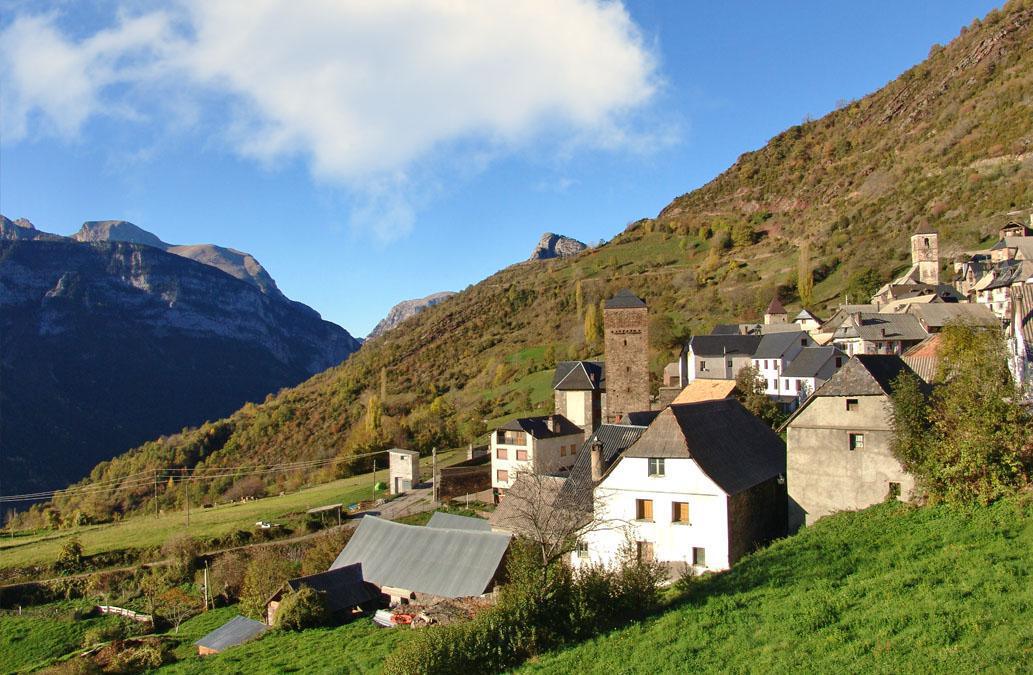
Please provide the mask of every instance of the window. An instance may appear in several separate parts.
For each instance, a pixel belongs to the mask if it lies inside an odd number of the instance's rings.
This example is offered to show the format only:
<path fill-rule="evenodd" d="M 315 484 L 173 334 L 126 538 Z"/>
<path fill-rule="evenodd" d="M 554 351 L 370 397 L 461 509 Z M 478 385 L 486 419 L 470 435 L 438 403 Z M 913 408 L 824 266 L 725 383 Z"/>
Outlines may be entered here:
<path fill-rule="evenodd" d="M 733 366 L 733 361 L 728 359 L 726 363 L 728 368 L 732 368 Z"/>
<path fill-rule="evenodd" d="M 636 520 L 651 521 L 653 520 L 653 501 L 649 499 L 636 499 Z"/>
<path fill-rule="evenodd" d="M 842 365 L 842 357 L 836 357 L 835 360 L 835 366 L 838 370 Z"/>
<path fill-rule="evenodd" d="M 671 519 L 672 523 L 683 523 L 687 524 L 689 521 L 689 506 L 687 502 L 672 502 L 672 510 Z"/>
<path fill-rule="evenodd" d="M 707 370 L 706 365 L 706 361 L 701 359 L 699 363 L 700 365 L 700 371 L 705 371 Z"/>
<path fill-rule="evenodd" d="M 573 444 L 572 446 L 571 444 L 571 449 L 570 453 L 572 456 L 577 454 L 578 450 L 578 448 L 577 444 Z"/>
<path fill-rule="evenodd" d="M 789 381 L 788 379 L 784 379 L 783 382 L 783 389 L 788 390 L 789 390 Z"/>
<path fill-rule="evenodd" d="M 901 494 L 901 484 L 898 482 L 889 482 L 888 496 L 892 499 L 898 499 Z"/>
<path fill-rule="evenodd" d="M 504 430 L 501 429 L 497 431 L 497 442 L 501 444 L 514 445 L 526 445 L 526 433 L 522 431 Z"/>
<path fill-rule="evenodd" d="M 859 403 L 858 399 L 846 399 L 846 410 L 851 412 L 858 411 Z"/>
<path fill-rule="evenodd" d="M 653 543 L 646 541 L 636 541 L 637 557 L 638 561 L 643 562 L 653 562 Z"/>
<path fill-rule="evenodd" d="M 565 445 L 561 445 L 560 448 L 560 456 L 562 457 L 566 456 L 567 452 L 567 446 Z"/>
<path fill-rule="evenodd" d="M 500 469 L 496 473 L 496 477 L 498 482 L 508 482 L 508 471 Z"/>
<path fill-rule="evenodd" d="M 588 544 L 583 541 L 578 541 L 576 545 L 575 553 L 578 558 L 587 558 L 589 554 Z"/>
<path fill-rule="evenodd" d="M 800 343 L 802 347 L 806 347 L 808 343 L 807 339 L 805 338 L 804 338 L 800 340 Z"/>
<path fill-rule="evenodd" d="M 508 449 L 504 448 L 498 448 L 496 452 L 497 454 L 497 459 L 502 460 L 508 460 Z"/>
<path fill-rule="evenodd" d="M 852 451 L 864 448 L 864 433 L 849 433 L 849 449 Z"/>
<path fill-rule="evenodd" d="M 695 566 L 706 567 L 706 562 L 705 549 L 698 547 L 693 547 L 692 552 L 692 564 Z"/>
<path fill-rule="evenodd" d="M 665 462 L 664 458 L 648 458 L 648 476 L 665 476 Z"/>
<path fill-rule="evenodd" d="M 516 459 L 519 461 L 526 461 L 528 458 L 528 454 L 526 450 L 517 450 L 516 455 Z"/>

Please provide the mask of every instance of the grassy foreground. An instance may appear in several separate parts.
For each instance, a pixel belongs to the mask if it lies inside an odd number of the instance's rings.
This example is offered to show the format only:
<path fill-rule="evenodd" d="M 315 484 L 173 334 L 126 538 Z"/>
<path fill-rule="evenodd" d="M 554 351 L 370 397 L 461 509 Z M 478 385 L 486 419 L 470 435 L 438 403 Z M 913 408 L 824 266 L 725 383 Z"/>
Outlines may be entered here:
<path fill-rule="evenodd" d="M 733 571 L 697 582 L 669 611 L 654 619 L 540 659 L 526 666 L 526 670 L 554 673 L 709 672 L 1027 672 L 1033 660 L 1033 495 L 1028 494 L 985 508 L 910 507 L 894 503 L 832 517 L 741 562 Z"/>
<path fill-rule="evenodd" d="M 74 615 L 78 612 L 87 612 L 92 603 L 84 601 L 68 601 L 48 605 L 37 608 L 27 608 L 21 616 L 12 612 L 0 614 L 0 673 L 31 672 L 46 666 L 55 659 L 63 656 L 79 648 L 87 632 L 92 628 L 118 623 L 118 618 L 111 616 L 96 616 L 80 619 Z"/>

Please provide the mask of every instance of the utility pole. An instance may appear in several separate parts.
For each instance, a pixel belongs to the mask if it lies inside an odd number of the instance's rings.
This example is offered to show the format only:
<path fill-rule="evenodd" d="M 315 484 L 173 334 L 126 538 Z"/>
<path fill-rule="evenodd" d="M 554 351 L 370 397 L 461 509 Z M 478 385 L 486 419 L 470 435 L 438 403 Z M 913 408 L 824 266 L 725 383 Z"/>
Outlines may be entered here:
<path fill-rule="evenodd" d="M 187 474 L 187 470 L 184 466 L 183 471 L 184 475 L 186 476 L 184 485 L 185 485 L 186 514 L 186 526 L 189 527 L 190 523 L 190 493 L 189 489 L 190 485 L 190 478 Z"/>
<path fill-rule="evenodd" d="M 373 465 L 372 477 L 373 475 L 373 492 L 372 492 L 374 502 L 376 499 L 376 460 L 374 457 L 372 467 Z"/>
<path fill-rule="evenodd" d="M 209 605 L 209 573 L 208 561 L 206 558 L 205 563 L 204 575 L 205 603 L 205 611 L 208 611 Z"/>
<path fill-rule="evenodd" d="M 158 472 L 156 469 L 154 472 L 154 507 L 155 515 L 156 519 L 159 518 L 158 495 Z"/>
<path fill-rule="evenodd" d="M 432 447 L 432 503 L 437 504 L 438 485 L 436 467 L 436 447 Z"/>

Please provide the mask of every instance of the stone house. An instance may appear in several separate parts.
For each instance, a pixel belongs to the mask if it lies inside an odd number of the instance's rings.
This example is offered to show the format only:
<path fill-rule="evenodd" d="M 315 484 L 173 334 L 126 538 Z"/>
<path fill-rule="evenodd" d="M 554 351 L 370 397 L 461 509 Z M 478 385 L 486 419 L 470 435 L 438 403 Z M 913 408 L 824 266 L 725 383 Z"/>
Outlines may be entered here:
<path fill-rule="evenodd" d="M 554 410 L 556 414 L 562 415 L 583 429 L 586 435 L 590 433 L 601 424 L 606 395 L 605 364 L 600 361 L 564 361 L 557 363 L 553 380 L 554 400 Z"/>
<path fill-rule="evenodd" d="M 718 335 L 693 335 L 683 348 L 680 360 L 681 366 L 681 381 L 688 384 L 698 379 L 711 379 L 734 380 L 739 371 L 745 366 L 750 365 L 763 336 L 757 335 L 722 334 Z"/>
<path fill-rule="evenodd" d="M 492 476 L 492 486 L 496 499 L 502 496 L 513 484 L 519 472 L 552 473 L 568 468 L 574 463 L 576 453 L 584 440 L 584 429 L 561 414 L 514 419 L 491 432 L 490 445 Z"/>
<path fill-rule="evenodd" d="M 861 312 L 848 316 L 836 330 L 832 339 L 832 343 L 850 356 L 861 354 L 893 354 L 898 355 L 925 339 L 928 334 L 914 315 L 897 313 L 871 313 Z"/>
<path fill-rule="evenodd" d="M 782 427 L 787 437 L 787 477 L 789 494 L 789 525 L 791 531 L 838 511 L 862 509 L 891 497 L 910 499 L 914 489 L 914 480 L 903 469 L 891 450 L 892 436 L 890 395 L 892 383 L 901 373 L 914 373 L 899 356 L 891 355 L 859 355 L 854 357 L 813 393 Z"/>
<path fill-rule="evenodd" d="M 675 572 L 690 570 L 696 572 L 726 570 L 746 553 L 786 533 L 785 445 L 776 433 L 733 398 L 672 406 L 661 412 L 647 428 L 633 431 L 610 427 L 600 427 L 617 436 L 610 444 L 589 439 L 567 481 L 570 489 L 582 491 L 582 501 L 593 513 L 599 527 L 584 535 L 572 562 L 575 566 L 587 563 L 612 564 L 627 549 L 640 557 L 666 563 Z"/>

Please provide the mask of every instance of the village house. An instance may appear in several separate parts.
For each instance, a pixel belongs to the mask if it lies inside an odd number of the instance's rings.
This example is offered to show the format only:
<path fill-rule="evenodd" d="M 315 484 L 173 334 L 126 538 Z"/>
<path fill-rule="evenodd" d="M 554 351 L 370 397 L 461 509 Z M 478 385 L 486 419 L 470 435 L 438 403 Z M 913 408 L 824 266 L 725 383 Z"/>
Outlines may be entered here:
<path fill-rule="evenodd" d="M 823 321 L 815 314 L 806 308 L 802 310 L 794 317 L 793 322 L 800 330 L 811 334 L 819 331 Z"/>
<path fill-rule="evenodd" d="M 698 379 L 711 379 L 734 380 L 740 369 L 750 364 L 763 336 L 759 335 L 720 334 L 722 335 L 693 335 L 683 348 L 680 361 L 682 381 L 688 384 Z"/>
<path fill-rule="evenodd" d="M 297 592 L 305 586 L 321 594 L 329 614 L 338 621 L 359 613 L 373 609 L 379 604 L 381 593 L 375 586 L 364 580 L 361 565 L 352 564 L 316 574 L 290 579 L 266 601 L 265 621 L 270 626 L 275 625 L 276 616 L 284 597 L 288 594 Z"/>
<path fill-rule="evenodd" d="M 511 540 L 507 534 L 448 527 L 423 527 L 403 524 L 367 515 L 363 518 L 345 547 L 331 566 L 330 571 L 358 564 L 364 582 L 372 584 L 394 604 L 414 601 L 429 605 L 440 600 L 482 596 L 493 590 Z"/>
<path fill-rule="evenodd" d="M 1033 283 L 1033 260 L 1008 260 L 993 266 L 972 288 L 973 302 L 985 306 L 1003 323 L 1007 323 L 1010 319 L 1012 306 L 1011 299 L 1013 286 L 1029 283 Z"/>
<path fill-rule="evenodd" d="M 752 364 L 757 369 L 759 376 L 765 383 L 765 393 L 785 408 L 794 408 L 799 392 L 789 387 L 794 386 L 796 381 L 783 377 L 783 372 L 803 349 L 814 346 L 814 340 L 805 332 L 794 331 L 790 332 L 768 334 L 763 336 L 752 358 Z"/>
<path fill-rule="evenodd" d="M 580 502 L 591 511 L 598 527 L 585 534 L 571 562 L 576 566 L 587 563 L 613 564 L 628 548 L 639 558 L 667 563 L 673 572 L 688 571 L 696 572 L 726 570 L 744 554 L 786 533 L 785 446 L 776 433 L 734 399 L 672 405 L 658 414 L 648 428 L 627 430 L 612 426 L 599 428 L 606 433 L 589 439 L 564 487 L 581 492 Z"/>
<path fill-rule="evenodd" d="M 582 428 L 587 436 L 602 422 L 603 410 L 606 396 L 605 367 L 604 363 L 599 361 L 564 361 L 557 363 L 553 381 L 555 413 L 563 416 Z"/>
<path fill-rule="evenodd" d="M 1000 326 L 1000 322 L 989 309 L 982 305 L 973 303 L 937 303 L 933 304 L 917 304 L 909 306 L 905 312 L 916 317 L 924 330 L 929 334 L 941 332 L 947 324 L 954 323 L 987 328 Z"/>
<path fill-rule="evenodd" d="M 561 414 L 552 415 L 513 419 L 490 434 L 490 446 L 492 473 L 492 487 L 497 500 L 512 486 L 518 472 L 553 473 L 573 465 L 576 452 L 584 440 L 585 430 Z"/>
<path fill-rule="evenodd" d="M 781 373 L 783 391 L 795 396 L 796 400 L 792 407 L 794 410 L 846 363 L 849 357 L 835 346 L 811 346 L 802 349 Z"/>
<path fill-rule="evenodd" d="M 891 313 L 869 313 L 861 312 L 847 316 L 834 333 L 832 343 L 850 356 L 861 354 L 893 354 L 900 355 L 910 347 L 922 341 L 928 334 L 922 327 L 917 318 L 911 314 Z"/>
<path fill-rule="evenodd" d="M 923 341 L 907 350 L 900 358 L 924 381 L 931 384 L 936 376 L 939 365 L 939 352 L 942 341 L 942 333 L 938 332 L 932 334 Z"/>
<path fill-rule="evenodd" d="M 838 511 L 862 509 L 890 498 L 910 499 L 915 481 L 903 469 L 891 450 L 892 433 L 890 396 L 893 382 L 902 373 L 913 373 L 900 357 L 892 355 L 857 355 L 849 361 L 823 385 L 818 388 L 782 427 L 787 433 L 787 477 L 789 493 L 789 525 L 791 531 Z"/>

